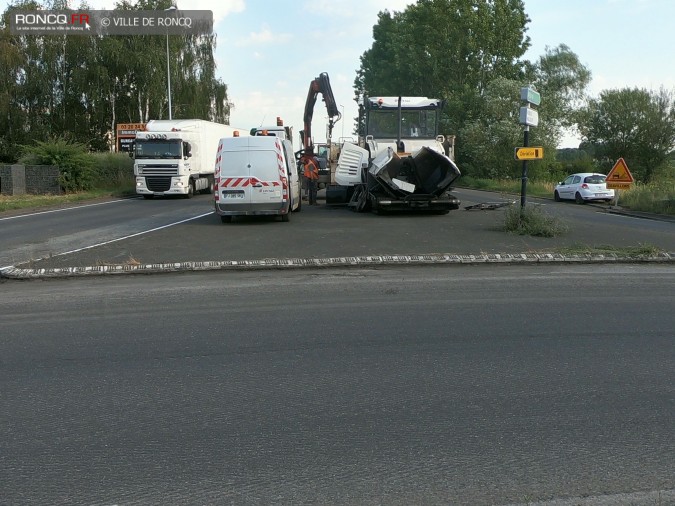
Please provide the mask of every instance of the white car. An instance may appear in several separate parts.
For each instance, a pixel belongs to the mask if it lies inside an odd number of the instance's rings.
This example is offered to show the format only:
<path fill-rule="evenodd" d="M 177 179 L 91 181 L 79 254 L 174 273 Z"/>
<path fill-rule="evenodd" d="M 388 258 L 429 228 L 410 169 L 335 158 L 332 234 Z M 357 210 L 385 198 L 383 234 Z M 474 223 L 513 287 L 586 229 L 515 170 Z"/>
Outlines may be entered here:
<path fill-rule="evenodd" d="M 583 204 L 587 201 L 604 201 L 609 202 L 614 199 L 614 190 L 608 190 L 606 186 L 606 176 L 598 173 L 577 173 L 569 176 L 563 181 L 558 183 L 555 188 L 554 195 L 555 202 L 567 199 L 574 200 L 579 204 Z"/>

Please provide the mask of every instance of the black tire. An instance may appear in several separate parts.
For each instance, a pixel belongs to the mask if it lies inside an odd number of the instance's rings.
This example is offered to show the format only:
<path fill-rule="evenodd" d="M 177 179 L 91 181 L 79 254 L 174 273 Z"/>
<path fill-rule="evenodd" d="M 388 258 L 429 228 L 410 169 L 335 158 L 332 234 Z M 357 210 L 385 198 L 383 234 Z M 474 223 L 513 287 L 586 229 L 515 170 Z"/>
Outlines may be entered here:
<path fill-rule="evenodd" d="M 290 212 L 287 213 L 282 215 L 281 216 L 281 221 L 284 222 L 289 222 L 290 220 Z"/>
<path fill-rule="evenodd" d="M 435 210 L 431 212 L 436 215 L 445 215 L 449 214 L 450 210 L 446 209 L 442 209 L 444 210 Z"/>
<path fill-rule="evenodd" d="M 231 223 L 232 221 L 232 216 L 222 216 L 221 214 L 220 218 L 222 223 Z"/>
<path fill-rule="evenodd" d="M 144 199 L 148 199 L 149 200 L 154 198 L 154 194 L 149 194 L 151 195 L 145 194 L 143 196 Z"/>
<path fill-rule="evenodd" d="M 297 208 L 292 212 L 300 212 L 302 208 L 302 195 L 300 194 L 299 196 Z"/>
<path fill-rule="evenodd" d="M 559 195 L 558 191 L 555 191 L 554 194 L 554 201 L 559 202 L 561 201 L 560 195 Z"/>
<path fill-rule="evenodd" d="M 188 193 L 184 195 L 184 198 L 189 199 L 191 199 L 194 195 L 195 192 L 194 187 L 194 182 L 191 180 L 190 180 L 188 188 Z"/>
<path fill-rule="evenodd" d="M 575 202 L 578 204 L 585 204 L 585 203 L 584 199 L 581 196 L 579 192 L 578 191 L 575 195 Z"/>
<path fill-rule="evenodd" d="M 210 176 L 207 177 L 208 181 L 208 186 L 207 188 L 200 191 L 200 193 L 205 194 L 211 194 L 211 196 L 214 192 L 215 186 L 214 178 Z"/>

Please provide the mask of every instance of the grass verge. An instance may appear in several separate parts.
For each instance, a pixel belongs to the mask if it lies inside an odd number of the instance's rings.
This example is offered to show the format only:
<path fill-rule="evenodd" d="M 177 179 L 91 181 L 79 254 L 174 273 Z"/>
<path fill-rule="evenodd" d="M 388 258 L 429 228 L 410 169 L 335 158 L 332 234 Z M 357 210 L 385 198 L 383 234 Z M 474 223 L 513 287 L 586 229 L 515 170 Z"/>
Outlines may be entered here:
<path fill-rule="evenodd" d="M 539 237 L 554 237 L 568 233 L 569 227 L 558 218 L 548 215 L 538 206 L 534 206 L 530 205 L 523 208 L 519 206 L 512 206 L 505 212 L 504 225 L 503 229 L 508 232 Z"/>
<path fill-rule="evenodd" d="M 622 247 L 607 245 L 591 246 L 579 244 L 560 248 L 556 252 L 566 255 L 615 255 L 622 258 L 640 258 L 657 256 L 665 251 L 651 244 L 640 244 L 636 246 L 626 247 Z"/>
<path fill-rule="evenodd" d="M 0 212 L 15 210 L 37 208 L 74 203 L 106 197 L 114 197 L 121 198 L 135 195 L 135 191 L 133 187 L 129 186 L 128 188 L 104 189 L 98 189 L 87 191 L 57 195 L 26 195 L 12 196 L 0 195 Z"/>

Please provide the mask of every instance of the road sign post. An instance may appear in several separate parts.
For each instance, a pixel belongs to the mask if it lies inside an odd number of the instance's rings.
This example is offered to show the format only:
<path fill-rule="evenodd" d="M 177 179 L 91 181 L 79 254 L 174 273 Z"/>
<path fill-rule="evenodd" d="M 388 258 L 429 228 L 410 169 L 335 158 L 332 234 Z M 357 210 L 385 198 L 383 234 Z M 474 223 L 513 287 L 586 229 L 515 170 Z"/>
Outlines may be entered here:
<path fill-rule="evenodd" d="M 523 160 L 521 182 L 521 214 L 526 204 L 526 198 L 528 174 L 528 160 L 540 158 L 540 157 L 525 156 L 530 154 L 529 145 L 529 128 L 538 126 L 538 112 L 531 106 L 538 106 L 541 102 L 541 95 L 532 87 L 529 86 L 521 88 L 521 100 L 527 104 L 520 108 L 520 122 L 524 127 L 523 148 L 516 148 L 516 159 Z M 519 149 L 520 153 L 524 156 L 519 157 Z M 543 158 L 543 148 L 541 154 Z"/>

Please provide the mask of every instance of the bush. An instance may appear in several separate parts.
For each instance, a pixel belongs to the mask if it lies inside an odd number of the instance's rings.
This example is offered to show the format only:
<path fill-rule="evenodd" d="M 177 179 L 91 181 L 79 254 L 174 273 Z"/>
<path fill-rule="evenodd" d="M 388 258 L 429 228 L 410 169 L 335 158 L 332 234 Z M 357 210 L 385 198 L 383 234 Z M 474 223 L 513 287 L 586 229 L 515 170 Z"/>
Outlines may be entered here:
<path fill-rule="evenodd" d="M 632 210 L 661 214 L 675 215 L 675 183 L 665 181 L 661 183 L 643 184 L 635 184 L 630 190 L 620 190 L 618 205 L 626 207 Z"/>
<path fill-rule="evenodd" d="M 92 155 L 95 161 L 95 183 L 98 188 L 116 188 L 128 186 L 133 186 L 134 181 L 133 168 L 133 159 L 129 157 L 127 153 L 113 153 L 108 152 L 104 153 L 96 153 Z"/>
<path fill-rule="evenodd" d="M 36 146 L 22 146 L 24 153 L 19 162 L 26 165 L 51 165 L 58 166 L 60 170 L 59 183 L 65 192 L 72 192 L 92 189 L 95 182 L 95 158 L 87 152 L 87 148 L 84 144 L 73 142 L 61 138 L 44 141 L 37 141 Z"/>
<path fill-rule="evenodd" d="M 568 231 L 568 227 L 557 218 L 548 215 L 538 206 L 527 206 L 523 209 L 518 205 L 509 208 L 505 214 L 504 230 L 522 235 L 526 235 L 542 237 L 553 237 L 564 234 Z"/>

